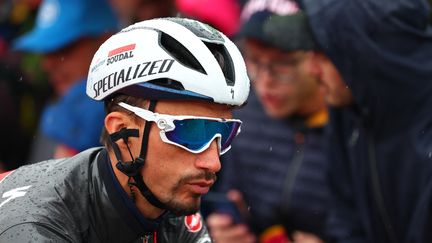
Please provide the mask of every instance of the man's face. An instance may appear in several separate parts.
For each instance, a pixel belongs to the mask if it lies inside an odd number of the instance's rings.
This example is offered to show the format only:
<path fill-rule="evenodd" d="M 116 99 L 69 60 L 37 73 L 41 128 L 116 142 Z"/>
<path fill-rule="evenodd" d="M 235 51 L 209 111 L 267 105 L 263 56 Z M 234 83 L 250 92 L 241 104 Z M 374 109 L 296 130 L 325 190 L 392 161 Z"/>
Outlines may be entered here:
<path fill-rule="evenodd" d="M 267 46 L 257 41 L 250 39 L 246 39 L 244 49 L 245 60 L 249 75 L 256 93 L 266 112 L 270 116 L 276 118 L 283 118 L 295 115 L 308 115 L 323 107 L 323 98 L 320 92 L 317 78 L 308 71 L 308 63 L 312 53 L 303 51 L 284 52 L 277 48 Z"/>
<path fill-rule="evenodd" d="M 140 0 L 141 4 L 137 7 L 136 14 L 136 18 L 139 20 L 145 20 L 154 18 L 158 18 L 162 17 L 171 16 L 175 13 L 174 8 L 175 10 L 175 5 L 173 0 L 150 0 L 144 1 Z"/>
<path fill-rule="evenodd" d="M 170 16 L 174 14 L 175 5 L 173 0 L 109 0 L 113 8 L 121 18 L 125 18 L 131 21 L 140 21 L 155 18 Z"/>
<path fill-rule="evenodd" d="M 87 76 L 88 72 L 88 68 L 91 62 L 92 57 L 98 45 L 90 39 L 82 39 L 66 47 L 51 53 L 43 55 L 42 62 L 42 67 L 47 73 L 54 90 L 58 95 L 62 95 L 74 84 L 78 81 Z"/>
<path fill-rule="evenodd" d="M 343 106 L 347 106 L 353 103 L 353 96 L 351 91 L 345 83 L 342 78 L 340 74 L 332 62 L 328 58 L 323 56 L 320 60 L 321 71 L 322 75 L 320 80 L 325 92 L 325 98 L 327 103 L 332 106 L 339 107 Z"/>
<path fill-rule="evenodd" d="M 148 152 L 144 169 L 143 174 L 144 181 L 158 199 L 167 205 L 170 211 L 180 215 L 187 215 L 198 211 L 200 204 L 201 196 L 207 192 L 216 179 L 215 173 L 219 171 L 221 167 L 218 146 L 215 139 L 208 149 L 198 154 L 191 153 L 179 147 L 166 143 L 161 140 L 157 126 L 152 121 L 152 125 L 149 138 Z M 201 102 L 177 102 L 159 101 L 156 106 L 156 113 L 175 115 L 188 115 L 221 118 L 231 118 L 231 112 L 227 105 L 212 104 Z M 134 153 L 138 154 L 141 147 L 136 145 Z M 142 133 L 143 125 L 140 130 Z"/>

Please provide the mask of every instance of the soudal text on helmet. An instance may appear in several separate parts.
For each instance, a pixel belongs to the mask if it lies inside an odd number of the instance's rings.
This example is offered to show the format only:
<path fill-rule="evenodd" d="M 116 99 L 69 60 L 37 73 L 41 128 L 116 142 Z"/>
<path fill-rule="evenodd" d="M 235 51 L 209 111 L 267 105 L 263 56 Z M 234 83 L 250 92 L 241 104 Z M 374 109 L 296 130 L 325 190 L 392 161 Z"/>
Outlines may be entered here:
<path fill-rule="evenodd" d="M 110 51 L 108 54 L 108 56 L 107 65 L 111 64 L 115 62 L 133 57 L 133 51 L 135 48 L 136 44 L 132 44 L 124 46 L 123 46 Z"/>

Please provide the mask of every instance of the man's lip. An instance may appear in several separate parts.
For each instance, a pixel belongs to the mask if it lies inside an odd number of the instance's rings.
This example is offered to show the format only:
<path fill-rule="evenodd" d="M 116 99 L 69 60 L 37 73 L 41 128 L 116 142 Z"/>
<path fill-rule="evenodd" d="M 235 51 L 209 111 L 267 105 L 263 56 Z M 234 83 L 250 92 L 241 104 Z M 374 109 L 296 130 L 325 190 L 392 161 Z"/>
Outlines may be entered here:
<path fill-rule="evenodd" d="M 277 105 L 279 104 L 279 100 L 277 96 L 273 95 L 265 95 L 261 96 L 261 101 L 266 104 L 269 105 Z"/>
<path fill-rule="evenodd" d="M 192 182 L 188 183 L 188 184 L 193 192 L 197 194 L 206 194 L 208 191 L 209 193 L 210 187 L 215 183 L 211 181 L 210 182 L 206 181 L 201 181 L 199 182 Z"/>
<path fill-rule="evenodd" d="M 189 182 L 186 184 L 194 185 L 202 187 L 211 187 L 214 183 L 214 181 L 192 181 L 194 182 Z"/>

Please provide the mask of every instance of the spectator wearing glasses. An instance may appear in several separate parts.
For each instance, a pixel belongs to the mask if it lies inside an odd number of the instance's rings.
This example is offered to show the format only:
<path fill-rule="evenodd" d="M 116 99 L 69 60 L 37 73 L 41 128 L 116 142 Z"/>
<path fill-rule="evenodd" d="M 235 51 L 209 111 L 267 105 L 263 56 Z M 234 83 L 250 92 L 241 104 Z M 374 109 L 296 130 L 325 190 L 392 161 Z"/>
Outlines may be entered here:
<path fill-rule="evenodd" d="M 269 242 L 273 239 L 290 236 L 296 242 L 319 242 L 326 216 L 327 190 L 326 180 L 327 162 L 325 158 L 324 129 L 327 119 L 327 112 L 322 91 L 319 86 L 318 77 L 311 71 L 313 56 L 317 54 L 315 43 L 307 24 L 304 14 L 294 1 L 268 1 L 250 0 L 245 6 L 242 13 L 243 23 L 239 34 L 243 42 L 242 50 L 253 87 L 247 106 L 234 114 L 243 120 L 242 133 L 235 142 L 236 146 L 230 153 L 223 157 L 224 167 L 220 174 L 218 191 L 225 192 L 237 205 L 244 205 L 238 209 L 248 208 L 248 215 L 244 215 L 243 224 L 235 224 L 232 215 L 225 214 L 223 209 L 208 216 L 207 221 L 212 236 L 216 242 L 253 242 L 257 239 L 261 242 Z"/>
<path fill-rule="evenodd" d="M 127 27 L 104 42 L 93 57 L 89 70 L 86 93 L 92 99 L 105 102 L 106 111 L 103 139 L 106 146 L 87 150 L 71 158 L 47 161 L 19 168 L 7 174 L 0 174 L 0 219 L 0 242 L 166 242 L 183 242 L 210 243 L 211 241 L 198 211 L 202 195 L 207 193 L 216 180 L 215 174 L 221 167 L 219 156 L 229 150 L 232 141 L 240 130 L 241 120 L 232 119 L 231 109 L 245 104 L 249 91 L 249 81 L 241 54 L 233 42 L 220 32 L 200 22 L 181 18 L 164 18 L 144 21 Z"/>

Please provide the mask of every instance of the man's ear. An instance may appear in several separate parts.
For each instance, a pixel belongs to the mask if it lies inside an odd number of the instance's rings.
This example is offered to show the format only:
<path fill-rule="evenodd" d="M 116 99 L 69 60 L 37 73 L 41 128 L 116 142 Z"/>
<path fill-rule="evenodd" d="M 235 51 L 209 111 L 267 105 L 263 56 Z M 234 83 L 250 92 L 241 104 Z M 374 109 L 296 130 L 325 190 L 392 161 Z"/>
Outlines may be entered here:
<path fill-rule="evenodd" d="M 118 112 L 112 112 L 107 115 L 106 116 L 104 121 L 105 127 L 109 135 L 110 134 L 111 134 L 118 131 L 122 128 L 128 127 L 129 123 L 130 125 L 130 120 L 128 116 L 127 117 L 124 113 Z"/>
<path fill-rule="evenodd" d="M 323 53 L 315 51 L 311 53 L 311 56 L 308 65 L 308 69 L 311 74 L 316 77 L 321 78 L 323 72 L 322 69 L 322 65 L 325 60 L 326 60 L 326 56 Z"/>

